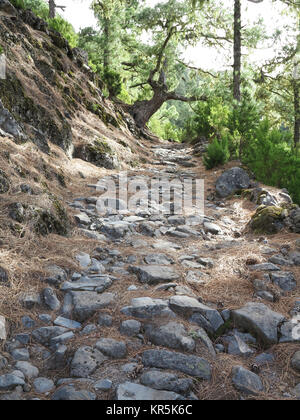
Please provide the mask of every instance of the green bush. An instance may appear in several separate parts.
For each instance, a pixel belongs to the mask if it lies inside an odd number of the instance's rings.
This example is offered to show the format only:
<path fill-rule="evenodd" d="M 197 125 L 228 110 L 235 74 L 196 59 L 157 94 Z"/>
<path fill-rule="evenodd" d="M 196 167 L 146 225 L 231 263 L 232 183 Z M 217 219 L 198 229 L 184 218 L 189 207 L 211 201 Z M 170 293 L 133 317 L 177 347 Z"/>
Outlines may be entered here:
<path fill-rule="evenodd" d="M 300 205 L 300 158 L 296 153 L 291 146 L 292 133 L 274 128 L 271 130 L 269 120 L 264 120 L 259 125 L 251 140 L 245 147 L 243 152 L 242 161 L 255 173 L 257 180 L 271 186 L 287 189 L 296 203 Z"/>
<path fill-rule="evenodd" d="M 211 169 L 217 166 L 225 164 L 228 160 L 230 156 L 227 138 L 225 138 L 220 141 L 216 138 L 215 138 L 212 143 L 208 146 L 205 156 L 203 157 L 203 161 L 206 168 L 207 169 Z"/>
<path fill-rule="evenodd" d="M 78 37 L 72 25 L 68 22 L 58 15 L 53 19 L 49 19 L 49 7 L 48 3 L 43 0 L 11 0 L 12 4 L 19 9 L 29 9 L 33 11 L 36 15 L 47 22 L 51 28 L 60 32 L 63 37 L 67 40 L 72 48 L 77 47 Z"/>

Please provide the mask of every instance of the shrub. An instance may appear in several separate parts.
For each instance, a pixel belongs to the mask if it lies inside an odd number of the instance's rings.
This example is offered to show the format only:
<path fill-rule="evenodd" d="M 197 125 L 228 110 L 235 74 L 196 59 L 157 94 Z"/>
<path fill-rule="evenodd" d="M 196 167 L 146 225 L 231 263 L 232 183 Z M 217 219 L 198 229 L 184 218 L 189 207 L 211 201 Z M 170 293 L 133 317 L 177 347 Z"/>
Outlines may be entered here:
<path fill-rule="evenodd" d="M 220 141 L 216 138 L 215 138 L 212 143 L 208 146 L 206 153 L 203 159 L 204 164 L 206 168 L 207 169 L 211 169 L 217 166 L 222 165 L 228 161 L 230 154 L 229 155 L 228 142 L 226 138 L 225 138 Z"/>
<path fill-rule="evenodd" d="M 245 146 L 242 158 L 243 162 L 255 173 L 257 180 L 269 185 L 281 188 L 286 188 L 289 192 L 296 203 L 300 205 L 300 186 L 299 182 L 300 176 L 300 158 L 292 148 L 290 142 L 292 134 L 290 132 L 279 130 L 275 128 L 271 129 L 269 121 L 264 120 L 259 125 L 251 141 Z"/>

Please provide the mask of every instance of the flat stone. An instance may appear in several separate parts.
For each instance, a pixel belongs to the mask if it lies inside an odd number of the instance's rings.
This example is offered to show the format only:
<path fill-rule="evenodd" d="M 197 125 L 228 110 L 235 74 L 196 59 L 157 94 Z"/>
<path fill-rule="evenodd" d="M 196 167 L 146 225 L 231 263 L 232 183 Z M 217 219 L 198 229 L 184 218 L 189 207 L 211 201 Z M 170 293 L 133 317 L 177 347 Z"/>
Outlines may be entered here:
<path fill-rule="evenodd" d="M 246 306 L 240 309 L 231 311 L 231 315 L 236 327 L 240 329 L 243 329 L 252 333 L 258 338 L 261 343 L 268 346 L 278 343 L 278 327 L 285 319 L 283 315 L 275 312 L 271 310 L 265 305 L 261 303 L 252 303 L 247 304 Z"/>
<path fill-rule="evenodd" d="M 76 222 L 82 225 L 90 225 L 92 222 L 88 215 L 85 213 L 79 213 L 74 216 Z"/>
<path fill-rule="evenodd" d="M 222 318 L 218 311 L 205 305 L 201 303 L 196 299 L 191 297 L 185 296 L 172 296 L 169 301 L 170 307 L 173 311 L 183 316 L 188 317 L 195 313 L 199 313 L 203 315 L 209 322 L 212 326 L 216 332 L 224 323 Z"/>
<path fill-rule="evenodd" d="M 149 318 L 152 319 L 153 317 L 166 318 L 175 318 L 176 316 L 173 311 L 170 310 L 168 303 L 168 301 L 160 299 L 153 299 L 149 297 L 142 297 L 138 298 L 133 298 L 131 301 L 131 306 L 128 306 L 121 309 L 122 313 L 128 316 L 145 319 Z"/>
<path fill-rule="evenodd" d="M 213 223 L 207 222 L 206 223 L 205 221 L 204 226 L 205 231 L 210 233 L 214 235 L 217 235 L 222 233 L 222 229 L 217 225 Z"/>
<path fill-rule="evenodd" d="M 182 372 L 188 375 L 201 378 L 202 379 L 211 380 L 212 370 L 210 364 L 204 359 L 197 356 L 192 355 L 188 355 L 181 353 L 176 352 L 172 352 L 165 350 L 146 350 L 142 355 L 142 359 L 144 366 L 157 368 L 168 369 Z"/>
<path fill-rule="evenodd" d="M 88 267 L 91 263 L 91 258 L 89 254 L 81 252 L 82 253 L 77 254 L 75 258 L 83 269 Z"/>
<path fill-rule="evenodd" d="M 138 335 L 140 332 L 142 325 L 139 321 L 135 320 L 126 320 L 121 323 L 120 329 L 120 333 L 129 337 Z"/>
<path fill-rule="evenodd" d="M 265 353 L 263 353 L 259 355 L 254 359 L 255 363 L 259 366 L 262 366 L 274 363 L 275 362 L 275 358 L 273 354 Z"/>
<path fill-rule="evenodd" d="M 69 329 L 81 329 L 83 325 L 75 321 L 60 316 L 56 318 L 54 322 L 54 325 L 62 327 Z"/>
<path fill-rule="evenodd" d="M 102 365 L 107 358 L 99 350 L 86 346 L 81 347 L 77 350 L 71 363 L 71 370 L 70 372 L 72 377 L 82 378 L 86 378 L 92 374 L 100 365 Z"/>
<path fill-rule="evenodd" d="M 164 254 L 149 254 L 145 256 L 144 261 L 145 259 L 146 264 L 153 265 L 169 265 L 174 263 L 174 260 Z"/>
<path fill-rule="evenodd" d="M 95 390 L 96 391 L 108 391 L 112 388 L 113 382 L 107 379 L 104 379 L 97 382 L 93 385 L 93 387 Z"/>
<path fill-rule="evenodd" d="M 59 344 L 63 344 L 71 340 L 75 337 L 75 334 L 72 332 L 70 331 L 58 336 L 51 339 L 50 343 L 52 347 L 57 345 Z"/>
<path fill-rule="evenodd" d="M 102 292 L 107 289 L 112 285 L 112 279 L 107 276 L 101 276 L 103 277 L 98 277 L 94 278 L 86 277 L 82 278 L 78 281 L 70 282 L 64 282 L 61 287 L 61 290 L 65 292 L 74 291 L 93 291 L 98 290 L 96 291 Z"/>
<path fill-rule="evenodd" d="M 181 350 L 186 351 L 193 351 L 195 348 L 195 342 L 188 334 L 185 327 L 181 324 L 175 322 L 171 322 L 167 324 L 160 326 L 146 325 L 145 329 L 145 333 L 148 339 L 154 344 L 160 346 L 164 346 L 173 349 Z"/>
<path fill-rule="evenodd" d="M 80 322 L 84 322 L 95 314 L 99 310 L 110 306 L 115 300 L 114 294 L 110 293 L 104 293 L 100 295 L 94 292 L 87 292 L 83 291 L 81 292 L 71 292 L 73 300 L 73 314 L 75 319 Z"/>
<path fill-rule="evenodd" d="M 116 400 L 124 400 L 141 401 L 145 400 L 149 401 L 164 400 L 166 401 L 171 400 L 182 400 L 183 398 L 182 396 L 173 392 L 157 390 L 134 383 L 130 382 L 126 382 L 121 384 L 117 387 L 116 394 Z"/>
<path fill-rule="evenodd" d="M 274 264 L 276 265 L 289 266 L 293 265 L 292 261 L 288 260 L 284 258 L 280 255 L 273 255 L 269 260 L 269 262 Z"/>
<path fill-rule="evenodd" d="M 158 240 L 151 246 L 155 249 L 172 250 L 177 250 L 182 248 L 181 246 L 176 244 L 172 242 L 162 240 Z"/>
<path fill-rule="evenodd" d="M 279 272 L 272 273 L 270 274 L 272 282 L 278 286 L 284 291 L 288 291 L 286 292 L 292 291 L 297 288 L 297 283 L 295 279 L 294 274 L 291 272 L 277 271 Z"/>
<path fill-rule="evenodd" d="M 248 395 L 257 395 L 265 390 L 259 376 L 248 370 L 240 366 L 237 366 L 232 369 L 233 376 L 232 380 L 234 385 L 237 390 Z"/>
<path fill-rule="evenodd" d="M 15 368 L 23 373 L 28 380 L 30 380 L 38 377 L 39 373 L 39 372 L 38 368 L 37 368 L 31 364 L 25 361 L 20 361 L 16 363 Z"/>
<path fill-rule="evenodd" d="M 249 268 L 249 269 L 253 271 L 280 271 L 280 268 L 274 264 L 270 263 L 263 263 L 261 264 L 250 265 Z"/>
<path fill-rule="evenodd" d="M 56 326 L 54 327 L 42 327 L 33 331 L 32 336 L 35 340 L 41 344 L 46 345 L 50 345 L 52 339 L 65 333 L 68 332 L 68 329 L 61 327 Z"/>
<path fill-rule="evenodd" d="M 55 387 L 54 382 L 51 380 L 47 378 L 42 378 L 36 378 L 33 383 L 33 385 L 36 393 L 37 392 L 39 394 L 46 394 L 52 391 Z"/>
<path fill-rule="evenodd" d="M 96 348 L 100 351 L 105 355 L 112 358 L 116 359 L 120 359 L 124 358 L 127 354 L 126 342 L 120 342 L 113 339 L 107 338 L 101 338 L 96 344 Z"/>
<path fill-rule="evenodd" d="M 64 386 L 55 392 L 52 398 L 53 401 L 95 401 L 96 399 L 96 395 L 87 390 L 81 390 L 77 391 L 73 386 Z"/>
<path fill-rule="evenodd" d="M 22 386 L 26 384 L 25 383 L 23 379 L 13 374 L 8 374 L 0 376 L 0 391 L 7 391 L 12 390 L 18 386 Z"/>
<path fill-rule="evenodd" d="M 22 349 L 15 349 L 11 352 L 11 356 L 12 356 L 14 360 L 19 361 L 27 361 L 30 359 L 30 355 L 28 349 L 24 348 Z"/>
<path fill-rule="evenodd" d="M 153 284 L 164 283 L 175 281 L 180 279 L 180 275 L 173 270 L 172 268 L 164 266 L 154 265 L 147 266 L 131 267 L 131 271 L 137 274 L 140 282 L 143 283 Z"/>
<path fill-rule="evenodd" d="M 185 395 L 189 392 L 193 385 L 193 380 L 186 378 L 180 378 L 176 375 L 171 373 L 155 370 L 151 370 L 143 373 L 140 379 L 141 384 L 145 386 L 159 390 L 164 390 L 171 391 L 176 393 Z"/>

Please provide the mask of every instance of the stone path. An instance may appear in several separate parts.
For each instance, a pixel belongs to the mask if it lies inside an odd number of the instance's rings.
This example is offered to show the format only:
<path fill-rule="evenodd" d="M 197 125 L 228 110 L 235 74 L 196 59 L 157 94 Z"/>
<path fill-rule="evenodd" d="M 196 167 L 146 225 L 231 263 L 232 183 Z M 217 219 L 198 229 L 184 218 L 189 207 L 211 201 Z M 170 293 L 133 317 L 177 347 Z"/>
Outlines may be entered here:
<path fill-rule="evenodd" d="M 280 342 L 298 344 L 300 339 L 293 336 L 294 326 L 292 316 L 300 316 L 300 299 L 296 300 L 290 319 L 274 311 L 269 305 L 278 299 L 275 291 L 284 294 L 294 292 L 298 282 L 290 268 L 300 265 L 300 253 L 291 253 L 286 249 L 271 249 L 264 243 L 263 264 L 249 264 L 249 273 L 261 273 L 253 282 L 253 302 L 234 310 L 201 300 L 199 290 L 212 280 L 209 272 L 220 262 L 208 251 L 214 249 L 241 248 L 245 242 L 239 220 L 233 221 L 232 214 L 223 202 L 205 201 L 206 210 L 213 210 L 214 216 L 156 214 L 143 210 L 132 213 L 120 212 L 99 217 L 96 210 L 97 190 L 91 185 L 91 194 L 87 197 L 76 197 L 70 206 L 77 212 L 75 218 L 83 235 L 100 242 L 91 254 L 80 252 L 75 256 L 79 271 L 70 273 L 57 266 L 49 266 L 44 289 L 41 294 L 24 295 L 21 302 L 25 307 L 39 313 L 39 322 L 28 317 L 22 317 L 23 332 L 5 342 L 5 351 L 10 357 L 0 356 L 0 399 L 91 400 L 113 398 L 121 400 L 160 400 L 201 399 L 201 391 L 210 386 L 214 376 L 222 375 L 217 360 L 225 353 L 233 357 L 231 384 L 241 398 L 260 395 L 267 390 L 259 372 L 266 366 L 270 367 L 276 361 L 271 348 Z M 154 162 L 152 167 L 128 175 L 131 177 L 148 175 L 149 181 L 159 175 L 194 179 L 196 162 L 189 147 L 169 145 L 153 147 Z M 287 391 L 279 397 L 288 398 L 299 397 L 299 384 Z M 0 340 L 6 336 L 5 320 L 0 317 Z M 293 361 L 294 369 L 299 372 L 299 351 Z M 250 359 L 255 361 L 256 368 L 245 367 Z M 123 205 L 121 201 L 117 204 L 122 211 Z M 160 205 L 154 202 L 153 208 Z"/>

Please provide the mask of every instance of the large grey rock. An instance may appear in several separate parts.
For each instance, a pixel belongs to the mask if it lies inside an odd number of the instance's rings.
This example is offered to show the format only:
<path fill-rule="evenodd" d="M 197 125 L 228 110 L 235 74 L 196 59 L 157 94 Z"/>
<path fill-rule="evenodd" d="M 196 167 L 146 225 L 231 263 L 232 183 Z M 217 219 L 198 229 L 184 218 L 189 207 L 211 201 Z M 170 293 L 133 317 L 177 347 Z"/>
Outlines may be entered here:
<path fill-rule="evenodd" d="M 250 265 L 249 268 L 249 269 L 253 271 L 280 271 L 280 269 L 279 267 L 272 263 L 263 263 L 261 264 Z"/>
<path fill-rule="evenodd" d="M 72 386 L 64 386 L 56 391 L 53 395 L 52 400 L 57 401 L 92 401 L 96 400 L 96 395 L 93 393 L 87 390 L 78 390 L 78 391 Z"/>
<path fill-rule="evenodd" d="M 148 265 L 150 266 L 131 267 L 131 271 L 137 274 L 140 282 L 143 283 L 154 284 L 171 282 L 180 279 L 180 275 L 173 270 L 172 268 L 164 266 L 154 265 Z"/>
<path fill-rule="evenodd" d="M 72 377 L 86 378 L 94 372 L 107 358 L 99 350 L 86 346 L 81 347 L 77 350 L 71 363 L 71 370 L 70 372 Z"/>
<path fill-rule="evenodd" d="M 113 293 L 108 293 L 98 294 L 94 292 L 88 292 L 82 291 L 80 292 L 71 292 L 73 300 L 73 314 L 75 319 L 79 322 L 83 322 L 91 317 L 99 310 L 110 306 L 115 301 L 115 297 Z"/>
<path fill-rule="evenodd" d="M 184 395 L 188 393 L 193 385 L 193 380 L 188 378 L 179 378 L 177 375 L 170 373 L 157 370 L 150 370 L 143 373 L 140 379 L 141 384 L 158 390 L 163 390 L 172 391 Z"/>
<path fill-rule="evenodd" d="M 233 375 L 232 381 L 236 389 L 248 395 L 256 395 L 264 391 L 264 388 L 261 380 L 259 376 L 248 370 L 240 366 L 235 366 L 232 371 Z"/>
<path fill-rule="evenodd" d="M 39 372 L 38 368 L 37 368 L 31 364 L 25 361 L 20 361 L 16 363 L 15 368 L 23 373 L 28 380 L 30 380 L 38 377 L 39 373 Z"/>
<path fill-rule="evenodd" d="M 24 348 L 20 348 L 22 349 L 16 349 L 12 350 L 11 354 L 12 358 L 16 361 L 27 361 L 30 359 L 30 355 L 28 349 Z"/>
<path fill-rule="evenodd" d="M 136 318 L 147 319 L 155 317 L 164 318 L 162 317 L 169 318 L 174 318 L 177 316 L 169 308 L 168 301 L 160 299 L 153 299 L 149 297 L 142 297 L 138 298 L 133 298 L 131 302 L 131 306 L 128 306 L 121 309 L 121 312 L 126 315 L 136 317 Z"/>
<path fill-rule="evenodd" d="M 141 401 L 145 400 L 149 401 L 164 400 L 166 401 L 171 400 L 180 400 L 184 399 L 182 396 L 176 393 L 168 391 L 154 390 L 154 389 L 130 382 L 125 382 L 117 387 L 116 394 L 116 400 L 126 400 Z"/>
<path fill-rule="evenodd" d="M 75 321 L 60 316 L 56 318 L 54 322 L 54 325 L 69 329 L 76 329 L 74 330 L 81 329 L 83 325 Z"/>
<path fill-rule="evenodd" d="M 250 184 L 250 178 L 247 172 L 241 168 L 235 167 L 224 172 L 218 179 L 216 183 L 216 191 L 219 197 L 224 198 L 241 190 L 249 188 Z"/>
<path fill-rule="evenodd" d="M 126 343 L 124 342 L 120 342 L 113 339 L 107 338 L 101 338 L 96 344 L 96 348 L 100 351 L 105 355 L 112 358 L 117 359 L 121 359 L 125 357 L 127 353 Z"/>
<path fill-rule="evenodd" d="M 154 344 L 160 346 L 164 346 L 173 349 L 181 350 L 186 351 L 193 351 L 195 348 L 195 342 L 188 334 L 185 327 L 181 324 L 175 322 L 171 322 L 167 324 L 160 326 L 146 325 L 145 329 L 145 333 L 148 339 Z"/>
<path fill-rule="evenodd" d="M 38 342 L 46 346 L 51 344 L 51 340 L 56 337 L 68 332 L 68 329 L 61 327 L 56 326 L 54 327 L 42 327 L 33 331 L 32 333 L 32 337 Z"/>
<path fill-rule="evenodd" d="M 5 374 L 7 375 L 0 376 L 0 391 L 6 391 L 11 390 L 17 387 L 17 386 L 21 386 L 25 385 L 25 383 L 23 379 L 16 375 L 12 374 Z"/>
<path fill-rule="evenodd" d="M 101 228 L 101 232 L 115 239 L 119 239 L 125 237 L 130 231 L 130 224 L 126 222 L 120 221 L 117 221 L 113 222 L 107 222 L 103 223 Z"/>
<path fill-rule="evenodd" d="M 176 352 L 172 352 L 165 350 L 147 350 L 143 352 L 142 359 L 144 366 L 157 368 L 168 369 L 179 371 L 191 376 L 200 377 L 198 378 L 209 380 L 211 379 L 212 370 L 210 364 L 204 359 L 197 356 L 192 355 L 188 355 L 181 353 Z"/>
<path fill-rule="evenodd" d="M 265 304 L 252 302 L 247 304 L 246 306 L 240 309 L 231 311 L 231 315 L 236 327 L 247 331 L 254 334 L 262 344 L 268 346 L 278 343 L 278 326 L 285 320 L 284 316 L 271 310 Z"/>
<path fill-rule="evenodd" d="M 282 290 L 287 292 L 292 291 L 297 287 L 297 283 L 295 279 L 294 274 L 291 272 L 278 271 L 270 274 L 272 282 L 281 288 Z"/>
<path fill-rule="evenodd" d="M 121 334 L 128 336 L 135 336 L 139 334 L 141 329 L 142 325 L 139 321 L 131 319 L 132 320 L 127 320 L 123 321 L 120 327 L 120 330 Z"/>
<path fill-rule="evenodd" d="M 5 341 L 7 337 L 6 324 L 6 319 L 2 316 L 0 314 L 0 341 L 1 343 L 1 340 Z"/>
<path fill-rule="evenodd" d="M 34 389 L 38 394 L 46 394 L 53 390 L 55 387 L 54 382 L 51 380 L 47 378 L 45 378 L 39 377 L 41 378 L 36 378 L 33 383 Z"/>
<path fill-rule="evenodd" d="M 80 280 L 71 282 L 64 282 L 61 287 L 61 290 L 65 292 L 72 291 L 96 291 L 101 293 L 112 285 L 112 281 L 110 277 L 106 276 L 101 276 L 97 277 L 92 277 L 94 278 L 86 277 L 82 277 Z"/>
<path fill-rule="evenodd" d="M 196 299 L 191 297 L 185 296 L 172 296 L 169 301 L 170 307 L 173 311 L 183 316 L 188 317 L 196 313 L 202 314 L 209 322 L 214 330 L 216 331 L 224 324 L 224 320 L 218 311 L 205 305 L 201 303 Z"/>
<path fill-rule="evenodd" d="M 174 260 L 164 254 L 159 253 L 157 254 L 150 254 L 146 255 L 144 259 L 146 263 L 146 264 L 153 265 L 169 265 L 174 263 Z"/>

